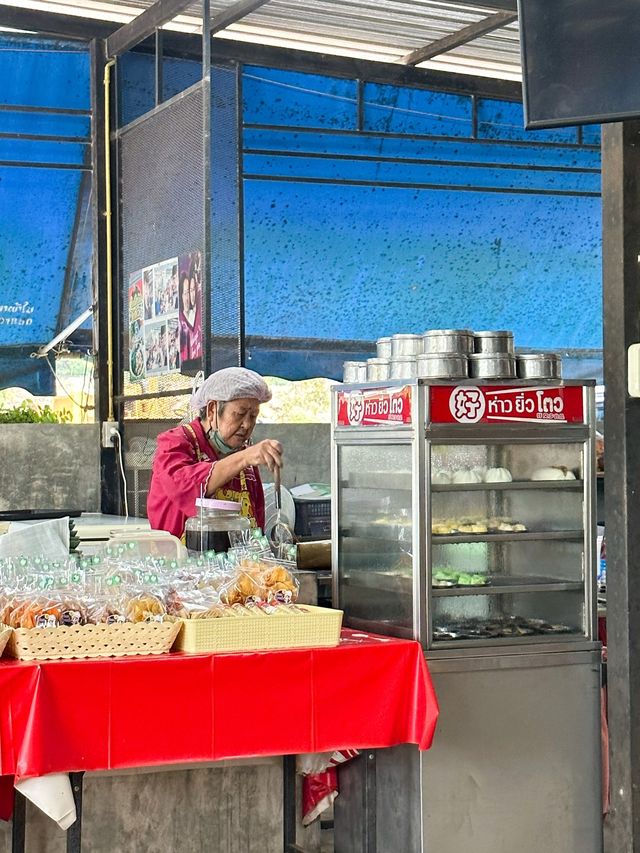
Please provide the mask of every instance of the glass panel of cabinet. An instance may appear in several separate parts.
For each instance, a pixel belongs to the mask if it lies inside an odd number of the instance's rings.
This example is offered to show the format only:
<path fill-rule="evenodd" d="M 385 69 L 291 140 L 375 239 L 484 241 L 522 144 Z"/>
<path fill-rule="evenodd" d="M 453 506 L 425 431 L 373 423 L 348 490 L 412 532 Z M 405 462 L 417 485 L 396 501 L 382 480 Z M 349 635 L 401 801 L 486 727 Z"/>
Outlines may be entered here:
<path fill-rule="evenodd" d="M 411 424 L 396 430 L 334 430 L 333 467 L 334 521 L 334 592 L 339 607 L 345 611 L 345 625 L 380 633 L 421 639 L 426 648 L 551 642 L 593 638 L 593 549 L 594 545 L 592 431 L 590 422 L 581 426 L 481 427 L 459 431 L 455 425 L 439 429 L 423 428 L 416 416 Z M 424 387 L 418 382 L 413 387 L 414 405 L 420 412 Z"/>

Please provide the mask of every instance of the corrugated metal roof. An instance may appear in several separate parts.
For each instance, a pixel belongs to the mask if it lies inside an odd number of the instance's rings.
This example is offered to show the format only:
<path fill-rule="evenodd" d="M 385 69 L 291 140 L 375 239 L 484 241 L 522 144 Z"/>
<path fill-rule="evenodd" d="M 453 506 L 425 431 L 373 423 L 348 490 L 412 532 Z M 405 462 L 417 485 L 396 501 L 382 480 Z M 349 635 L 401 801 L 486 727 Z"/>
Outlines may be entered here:
<path fill-rule="evenodd" d="M 271 0 L 246 17 L 218 33 L 216 37 L 388 62 L 395 62 L 411 51 L 453 34 L 490 16 L 492 9 L 439 0 L 297 0 Z M 426 62 L 419 66 L 520 80 L 519 26 L 514 22 Z M 151 4 L 150 0 L 21 0 L 11 4 L 0 0 L 1 4 L 124 22 L 132 19 Z M 199 32 L 200 3 L 196 3 L 166 27 L 191 32 Z M 233 4 L 227 0 L 211 0 L 212 16 Z"/>

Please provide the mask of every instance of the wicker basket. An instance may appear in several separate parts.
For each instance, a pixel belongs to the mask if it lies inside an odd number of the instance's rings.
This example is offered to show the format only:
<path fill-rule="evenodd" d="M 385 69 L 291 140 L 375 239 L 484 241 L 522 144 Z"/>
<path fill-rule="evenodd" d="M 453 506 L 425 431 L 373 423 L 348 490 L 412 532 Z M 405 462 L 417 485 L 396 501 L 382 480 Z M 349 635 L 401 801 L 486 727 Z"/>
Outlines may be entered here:
<path fill-rule="evenodd" d="M 182 620 L 183 627 L 175 642 L 174 649 L 187 652 L 235 652 L 287 648 L 336 646 L 339 641 L 343 613 L 339 610 L 303 605 L 310 612 L 305 614 L 262 616 L 241 616 L 225 618 Z"/>
<path fill-rule="evenodd" d="M 6 654 L 24 661 L 145 655 L 156 655 L 169 651 L 181 627 L 179 622 L 142 622 L 138 623 L 126 623 L 104 624 L 50 628 L 14 629 L 6 646 Z"/>
<path fill-rule="evenodd" d="M 11 635 L 12 628 L 5 626 L 0 625 L 0 657 L 4 650 Z"/>

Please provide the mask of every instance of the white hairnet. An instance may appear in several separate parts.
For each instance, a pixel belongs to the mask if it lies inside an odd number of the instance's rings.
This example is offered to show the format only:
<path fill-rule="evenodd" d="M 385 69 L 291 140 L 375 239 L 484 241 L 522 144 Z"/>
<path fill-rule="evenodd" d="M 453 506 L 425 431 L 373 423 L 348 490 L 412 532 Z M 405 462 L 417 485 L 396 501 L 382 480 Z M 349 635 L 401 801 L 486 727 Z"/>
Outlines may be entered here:
<path fill-rule="evenodd" d="M 191 408 L 198 411 L 205 407 L 209 402 L 216 401 L 224 402 L 244 398 L 254 399 L 261 403 L 268 402 L 272 396 L 270 389 L 264 380 L 258 373 L 242 367 L 231 367 L 219 370 L 210 375 L 192 396 L 190 402 Z"/>

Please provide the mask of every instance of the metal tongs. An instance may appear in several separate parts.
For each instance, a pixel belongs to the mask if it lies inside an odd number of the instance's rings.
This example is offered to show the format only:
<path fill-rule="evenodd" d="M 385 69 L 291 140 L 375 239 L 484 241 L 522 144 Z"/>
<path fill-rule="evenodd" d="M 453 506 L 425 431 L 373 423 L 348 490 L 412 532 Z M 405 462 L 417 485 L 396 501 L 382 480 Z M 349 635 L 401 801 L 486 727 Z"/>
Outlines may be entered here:
<path fill-rule="evenodd" d="M 277 465 L 274 472 L 274 488 L 276 512 L 276 521 L 271 531 L 270 538 L 271 543 L 276 549 L 280 549 L 284 545 L 292 544 L 294 540 L 292 532 L 286 523 L 282 521 L 281 512 L 281 469 Z"/>

